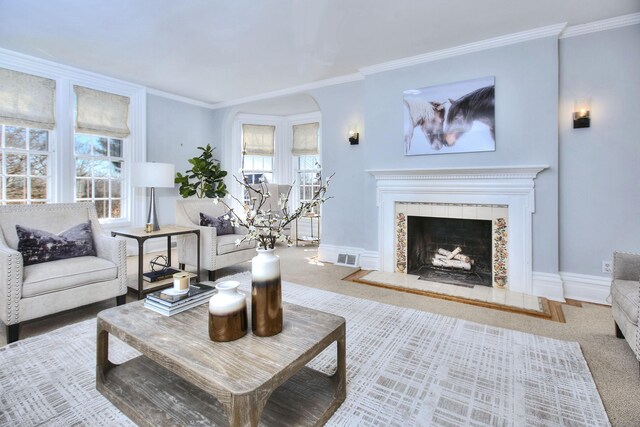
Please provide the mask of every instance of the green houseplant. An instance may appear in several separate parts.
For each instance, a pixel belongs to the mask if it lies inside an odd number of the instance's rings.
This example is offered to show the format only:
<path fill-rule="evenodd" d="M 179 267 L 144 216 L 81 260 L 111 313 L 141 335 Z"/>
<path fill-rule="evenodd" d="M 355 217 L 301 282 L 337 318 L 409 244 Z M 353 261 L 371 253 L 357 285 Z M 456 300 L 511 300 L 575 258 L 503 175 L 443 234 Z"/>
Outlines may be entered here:
<path fill-rule="evenodd" d="M 190 197 L 195 195 L 199 198 L 217 198 L 224 197 L 228 192 L 223 179 L 228 173 L 220 168 L 220 161 L 213 157 L 213 149 L 208 143 L 206 147 L 196 147 L 203 152 L 197 157 L 195 157 L 187 160 L 192 165 L 191 169 L 186 171 L 184 175 L 179 172 L 176 174 L 175 183 L 180 185 L 179 190 L 180 195 L 184 198 Z"/>

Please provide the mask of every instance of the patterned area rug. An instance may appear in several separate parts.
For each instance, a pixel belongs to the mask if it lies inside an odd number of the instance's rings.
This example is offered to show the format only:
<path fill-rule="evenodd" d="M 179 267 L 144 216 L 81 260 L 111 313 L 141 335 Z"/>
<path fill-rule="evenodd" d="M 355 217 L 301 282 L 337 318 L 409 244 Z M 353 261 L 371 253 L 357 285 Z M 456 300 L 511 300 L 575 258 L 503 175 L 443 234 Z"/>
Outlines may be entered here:
<path fill-rule="evenodd" d="M 326 425 L 337 426 L 608 426 L 609 421 L 585 360 L 577 343 L 557 340 L 346 296 L 284 282 L 282 295 L 286 301 L 340 315 L 347 319 L 347 399 Z M 80 425 L 103 426 L 128 426 L 133 424 L 95 390 L 95 320 L 89 320 L 0 348 L 0 426 L 59 426 Z M 112 338 L 109 354 L 113 362 L 120 363 L 138 355 L 132 349 Z M 311 362 L 315 369 L 331 372 L 335 369 L 335 350 L 332 346 Z M 241 282 L 244 290 L 249 290 L 249 274 L 244 273 L 233 277 Z"/>

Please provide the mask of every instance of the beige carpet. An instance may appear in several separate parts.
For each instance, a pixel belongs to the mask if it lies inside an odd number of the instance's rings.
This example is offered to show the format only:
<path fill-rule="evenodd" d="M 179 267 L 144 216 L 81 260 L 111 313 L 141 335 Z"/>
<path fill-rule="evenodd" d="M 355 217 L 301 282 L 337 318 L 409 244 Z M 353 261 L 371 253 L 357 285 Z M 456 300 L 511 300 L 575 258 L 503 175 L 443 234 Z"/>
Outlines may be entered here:
<path fill-rule="evenodd" d="M 640 376 L 637 360 L 625 340 L 615 339 L 610 308 L 586 303 L 582 308 L 564 305 L 563 308 L 567 323 L 550 322 L 522 315 L 481 308 L 449 301 L 367 286 L 340 280 L 355 270 L 351 268 L 318 263 L 309 258 L 317 254 L 314 248 L 282 248 L 277 250 L 282 260 L 283 279 L 292 282 L 353 296 L 445 315 L 489 325 L 497 326 L 568 341 L 577 341 L 580 345 L 613 426 L 640 426 Z M 82 320 L 94 317 L 96 312 L 106 307 L 112 306 L 114 302 L 110 301 L 28 323 L 21 329 L 21 336 L 33 336 Z M 222 270 L 220 275 L 231 274 L 250 269 L 249 263 Z M 0 331 L 0 344 L 5 343 L 5 330 Z M 129 265 L 136 266 L 134 257 Z"/>

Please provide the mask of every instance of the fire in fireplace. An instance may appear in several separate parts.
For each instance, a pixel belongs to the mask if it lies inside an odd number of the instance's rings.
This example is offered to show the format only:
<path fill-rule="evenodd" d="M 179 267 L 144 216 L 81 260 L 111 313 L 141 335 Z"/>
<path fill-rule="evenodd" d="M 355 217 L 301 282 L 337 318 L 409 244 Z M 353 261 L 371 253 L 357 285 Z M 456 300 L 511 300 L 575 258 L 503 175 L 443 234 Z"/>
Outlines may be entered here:
<path fill-rule="evenodd" d="M 407 273 L 419 275 L 421 279 L 470 287 L 477 285 L 492 286 L 492 221 L 487 220 L 427 217 L 409 216 L 407 226 Z"/>

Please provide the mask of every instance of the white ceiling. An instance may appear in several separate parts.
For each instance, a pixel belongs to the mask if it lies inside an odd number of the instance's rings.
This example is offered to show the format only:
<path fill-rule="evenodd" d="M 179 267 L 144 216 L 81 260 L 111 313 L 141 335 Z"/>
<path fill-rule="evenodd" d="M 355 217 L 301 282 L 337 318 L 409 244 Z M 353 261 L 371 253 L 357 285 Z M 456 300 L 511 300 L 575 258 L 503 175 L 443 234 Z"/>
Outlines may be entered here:
<path fill-rule="evenodd" d="M 572 26 L 640 11 L 640 0 L 483 0 L 394 0 L 58 0 L 0 0 L 0 47 L 107 75 L 175 94 L 210 103 L 232 100 L 352 73 L 362 67 L 512 33 L 564 22 Z"/>

